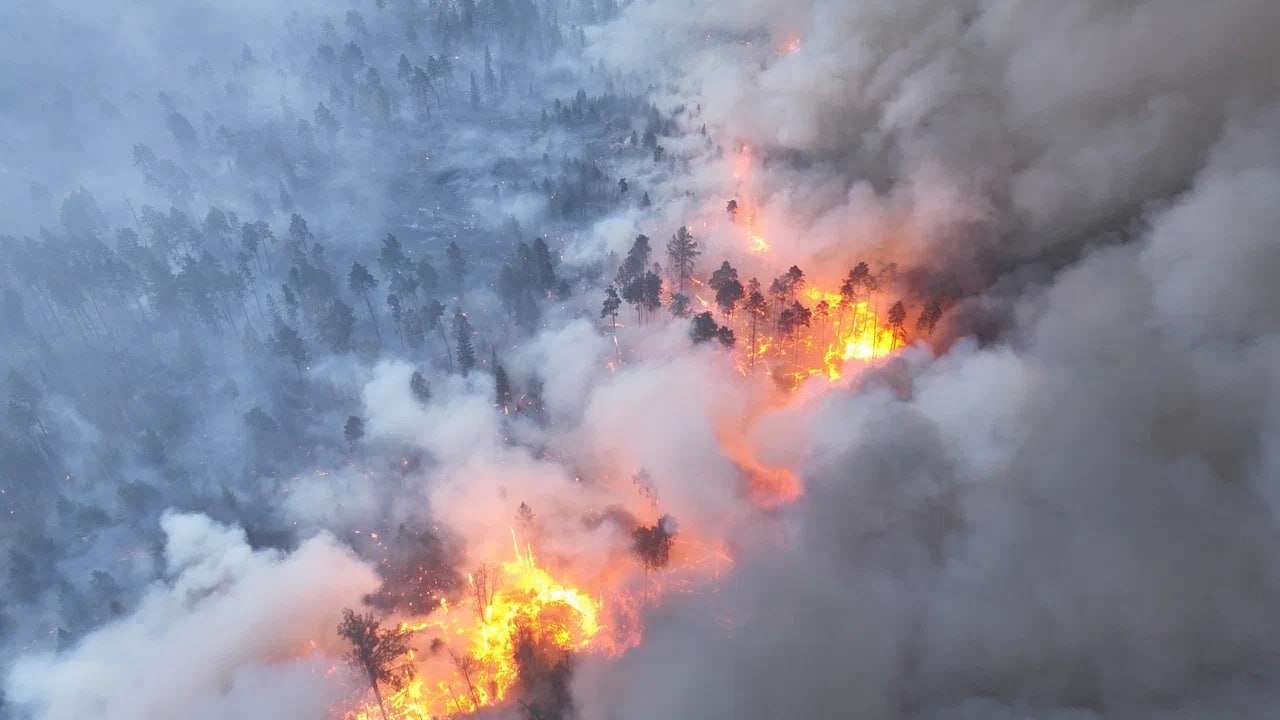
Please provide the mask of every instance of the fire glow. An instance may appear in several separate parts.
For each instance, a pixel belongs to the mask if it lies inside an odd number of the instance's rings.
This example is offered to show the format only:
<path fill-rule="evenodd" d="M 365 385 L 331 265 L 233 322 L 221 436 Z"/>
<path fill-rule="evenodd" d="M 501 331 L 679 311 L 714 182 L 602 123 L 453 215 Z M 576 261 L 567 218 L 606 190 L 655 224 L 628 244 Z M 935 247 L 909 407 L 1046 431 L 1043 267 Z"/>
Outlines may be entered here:
<path fill-rule="evenodd" d="M 671 548 L 670 566 L 664 553 L 661 569 L 648 562 L 611 566 L 608 579 L 581 577 L 574 565 L 538 564 L 531 546 L 522 546 L 512 530 L 512 556 L 496 565 L 486 565 L 468 575 L 465 594 L 440 602 L 427 615 L 403 620 L 397 629 L 408 638 L 410 647 L 396 682 L 389 683 L 382 701 L 388 720 L 423 720 L 471 715 L 489 708 L 523 704 L 532 683 L 567 673 L 574 658 L 584 656 L 615 657 L 641 642 L 640 609 L 671 592 L 694 592 L 716 581 L 731 559 L 719 540 L 682 536 Z M 836 291 L 812 283 L 795 265 L 769 284 L 745 278 L 736 303 L 717 296 L 716 278 L 688 277 L 694 307 L 731 328 L 736 364 L 742 375 L 766 371 L 779 389 L 767 405 L 787 404 L 788 391 L 817 376 L 834 383 L 855 370 L 894 354 L 907 341 L 901 301 L 892 309 L 883 308 L 888 270 L 873 274 L 865 262 L 858 264 Z M 742 473 L 745 493 L 754 508 L 767 509 L 794 502 L 804 491 L 798 475 L 790 469 L 762 463 L 740 427 L 717 432 L 722 451 Z M 725 209 L 745 238 L 747 254 L 764 269 L 775 264 L 774 246 L 757 225 L 757 208 L 750 191 L 752 149 L 743 143 L 733 157 L 731 171 L 741 193 Z M 366 698 L 358 709 L 345 713 L 346 720 L 380 720 L 383 709 Z M 622 360 L 615 317 L 612 324 L 615 359 L 608 364 L 612 372 Z"/>
<path fill-rule="evenodd" d="M 512 530 L 513 556 L 499 565 L 485 566 L 469 575 L 465 595 L 452 602 L 443 599 L 427 616 L 401 621 L 397 630 L 410 638 L 410 649 L 399 671 L 398 687 L 383 687 L 383 698 L 388 720 L 423 720 L 464 716 L 519 701 L 522 683 L 567 672 L 573 658 L 590 655 L 614 658 L 641 641 L 639 610 L 669 593 L 696 592 L 719 577 L 732 560 L 720 543 L 683 535 L 671 546 L 670 563 L 659 572 L 636 568 L 612 574 L 600 590 L 589 590 L 568 578 L 572 571 L 552 570 L 538 563 L 530 546 L 521 547 Z M 372 696 L 355 709 L 340 713 L 344 720 L 382 720 L 381 708 Z"/>
<path fill-rule="evenodd" d="M 522 664 L 537 662 L 553 665 L 564 661 L 572 654 L 593 652 L 615 654 L 637 640 L 606 625 L 606 613 L 603 601 L 554 577 L 548 570 L 538 565 L 530 549 L 521 550 L 513 532 L 515 558 L 493 567 L 486 567 L 468 577 L 468 599 L 454 606 L 443 599 L 427 619 L 402 622 L 399 630 L 415 637 L 401 688 L 385 696 L 388 717 L 397 720 L 422 720 L 468 714 L 503 703 L 521 678 Z M 353 720 L 378 720 L 382 717 L 375 702 L 348 716 Z"/>

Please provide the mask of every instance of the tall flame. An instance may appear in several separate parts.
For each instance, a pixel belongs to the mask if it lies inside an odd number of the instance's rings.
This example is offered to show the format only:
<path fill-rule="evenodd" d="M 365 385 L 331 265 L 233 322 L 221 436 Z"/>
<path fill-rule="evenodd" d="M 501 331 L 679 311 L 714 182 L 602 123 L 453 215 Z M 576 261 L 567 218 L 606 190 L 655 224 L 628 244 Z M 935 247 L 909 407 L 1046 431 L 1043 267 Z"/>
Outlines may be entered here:
<path fill-rule="evenodd" d="M 522 551 L 515 541 L 515 557 L 497 567 L 468 575 L 469 589 L 474 603 L 450 604 L 444 600 L 428 620 L 401 624 L 400 629 L 419 637 L 409 659 L 414 671 L 401 688 L 384 698 L 392 720 L 422 720 L 470 713 L 502 703 L 520 679 L 520 654 L 531 650 L 542 653 L 617 652 L 628 640 L 606 631 L 603 601 L 554 577 L 548 570 L 538 565 L 530 549 Z M 356 720 L 381 720 L 376 702 L 348 716 Z"/>

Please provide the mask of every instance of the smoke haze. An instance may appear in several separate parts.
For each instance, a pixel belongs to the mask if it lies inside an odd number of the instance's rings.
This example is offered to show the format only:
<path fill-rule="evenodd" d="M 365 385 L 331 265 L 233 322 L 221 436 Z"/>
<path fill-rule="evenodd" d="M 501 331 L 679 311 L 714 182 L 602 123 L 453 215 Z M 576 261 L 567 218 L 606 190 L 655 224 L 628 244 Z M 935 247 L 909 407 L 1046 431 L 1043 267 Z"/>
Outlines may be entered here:
<path fill-rule="evenodd" d="M 521 552 L 604 599 L 641 598 L 614 617 L 641 628 L 619 651 L 576 657 L 559 717 L 606 720 L 653 718 L 1268 718 L 1280 709 L 1280 564 L 1280 225 L 1280 4 L 1266 0 L 964 0 L 946 3 L 877 0 L 328 2 L 297 9 L 189 1 L 125 6 L 22 2 L 0 11 L 0 109 L 12 130 L 0 144 L 4 384 L 10 409 L 0 449 L 7 582 L 0 592 L 0 720 L 343 717 L 368 690 L 334 630 L 344 608 L 371 608 L 391 623 L 468 601 L 467 573 Z M 871 263 L 883 306 L 898 298 L 911 312 L 902 347 L 787 386 L 758 367 L 744 311 L 714 315 L 736 333 L 736 350 L 691 341 L 690 321 L 630 300 L 611 317 L 599 304 L 643 232 L 670 292 L 680 280 L 665 248 L 681 225 L 702 243 L 690 296 L 714 312 L 701 287 L 722 259 L 764 283 L 798 265 L 812 289 L 833 290 L 859 261 Z M 679 523 L 669 568 L 636 560 L 636 532 L 668 517 Z M 495 717 L 542 717 L 533 698 L 483 710 Z M 353 262 L 377 276 L 376 290 L 348 278 Z M 915 318 L 940 302 L 936 330 Z M 419 646 L 425 669 L 445 655 Z"/>

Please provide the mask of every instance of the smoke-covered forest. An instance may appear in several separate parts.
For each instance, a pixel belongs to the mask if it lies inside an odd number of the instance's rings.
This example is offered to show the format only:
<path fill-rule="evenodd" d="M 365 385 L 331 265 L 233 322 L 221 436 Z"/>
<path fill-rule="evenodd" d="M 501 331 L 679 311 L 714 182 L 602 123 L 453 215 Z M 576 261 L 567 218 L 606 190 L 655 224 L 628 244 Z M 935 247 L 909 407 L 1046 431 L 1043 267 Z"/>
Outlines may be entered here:
<path fill-rule="evenodd" d="M 1280 318 L 1280 5 L 1270 0 L 956 0 L 317 0 L 313 2 L 13 0 L 0 14 L 0 720 L 281 720 L 769 718 L 1273 718 L 1280 712 L 1280 564 Z"/>

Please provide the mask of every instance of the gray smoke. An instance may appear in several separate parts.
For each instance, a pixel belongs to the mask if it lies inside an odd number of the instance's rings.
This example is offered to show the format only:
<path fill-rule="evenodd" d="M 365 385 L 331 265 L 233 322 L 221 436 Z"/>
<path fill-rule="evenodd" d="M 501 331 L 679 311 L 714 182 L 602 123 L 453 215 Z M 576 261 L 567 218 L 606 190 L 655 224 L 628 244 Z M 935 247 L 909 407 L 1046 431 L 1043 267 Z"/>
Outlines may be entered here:
<path fill-rule="evenodd" d="M 694 8 L 661 1 L 635 4 L 629 17 L 603 31 L 605 54 L 634 67 L 667 59 L 672 101 L 702 108 L 698 122 L 749 142 L 775 158 L 759 183 L 761 205 L 793 220 L 798 246 L 816 257 L 874 255 L 875 245 L 842 237 L 838 218 L 873 212 L 913 215 L 913 260 L 939 274 L 977 266 L 991 291 L 966 303 L 998 309 L 1006 323 L 994 343 L 959 342 L 940 359 L 916 349 L 821 402 L 801 432 L 806 496 L 786 513 L 790 540 L 744 559 L 716 597 L 690 599 L 651 613 L 646 643 L 619 664 L 587 668 L 577 680 L 587 717 L 1271 717 L 1280 703 L 1272 687 L 1280 643 L 1277 503 L 1280 341 L 1280 240 L 1280 122 L 1275 35 L 1280 29 L 1280 6 L 1269 2 L 907 2 L 713 3 Z M 792 34 L 802 39 L 795 55 L 778 52 Z"/>
<path fill-rule="evenodd" d="M 711 592 L 669 595 L 646 611 L 644 643 L 617 659 L 580 658 L 572 692 L 583 720 L 818 717 L 922 718 L 1273 717 L 1280 706 L 1280 572 L 1269 550 L 1280 540 L 1280 131 L 1280 5 L 1269 0 L 1141 1 L 635 0 L 615 22 L 593 25 L 597 3 L 557 3 L 572 43 L 580 21 L 601 74 L 574 52 L 549 51 L 528 92 L 498 110 L 469 107 L 465 72 L 484 67 L 478 47 L 467 47 L 447 118 L 420 135 L 409 91 L 401 87 L 396 130 L 379 127 L 350 106 L 330 149 L 334 169 L 296 198 L 343 271 L 354 258 L 376 267 L 380 237 L 391 228 L 440 262 L 447 239 L 462 237 L 475 278 L 441 297 L 473 318 L 481 364 L 500 358 L 518 393 L 541 387 L 538 412 L 498 412 L 491 369 L 456 375 L 431 336 L 426 350 L 400 348 L 378 296 L 384 347 L 362 325 L 363 350 L 316 354 L 305 372 L 251 343 L 183 326 L 153 352 L 239 389 L 175 435 L 162 462 L 104 461 L 113 429 L 88 418 L 65 389 L 40 402 L 70 472 L 51 493 L 62 516 L 104 507 L 88 532 L 28 511 L 20 534 L 32 597 L 4 660 L 4 711 L 25 718 L 313 718 L 357 696 L 340 664 L 336 617 L 375 589 L 382 542 L 369 528 L 432 529 L 459 545 L 457 571 L 506 557 L 522 504 L 534 515 L 520 531 L 546 566 L 629 591 L 646 582 L 626 522 L 678 519 L 678 542 L 727 540 L 736 562 Z M 0 87 L 18 133 L 1 141 L 0 209 L 14 209 L 18 233 L 49 225 L 106 237 L 109 223 L 75 202 L 19 214 L 33 183 L 94 190 L 115 227 L 132 223 L 118 194 L 170 203 L 132 167 L 131 143 L 145 139 L 164 157 L 182 158 L 159 109 L 172 100 L 211 144 L 202 111 L 289 133 L 334 91 L 311 63 L 318 45 L 355 37 L 341 1 L 300 16 L 245 0 L 213 7 L 194 0 L 115 13 L 67 2 L 0 9 L 2 23 L 25 38 L 0 50 L 10 72 Z M 783 401 L 765 373 L 738 375 L 731 354 L 691 345 L 682 321 L 600 323 L 600 286 L 638 231 L 662 240 L 687 223 L 704 244 L 703 266 L 725 257 L 762 280 L 794 263 L 829 288 L 857 261 L 900 264 L 898 291 L 913 304 L 950 292 L 939 336 L 831 389 L 819 377 Z M 649 92 L 679 124 L 662 135 L 663 161 L 628 144 L 645 120 L 583 139 L 572 124 L 535 134 L 541 92 L 571 98 L 577 82 Z M 552 237 L 574 292 L 567 301 L 546 297 L 532 338 L 515 333 L 490 285 L 531 228 Z M 274 176 L 251 181 L 195 160 L 197 220 L 212 201 L 270 220 L 283 240 L 290 222 Z M 361 41 L 389 87 L 400 49 L 445 51 L 402 35 L 416 2 L 369 14 L 377 40 Z M 743 490 L 759 467 L 798 469 L 806 491 L 794 505 L 762 513 Z M 606 210 L 552 219 L 546 205 L 575 186 L 578 160 L 607 179 Z M 58 607 L 98 567 L 110 567 L 126 589 L 109 617 Z M 739 196 L 773 250 L 752 256 L 723 208 Z M 89 355 L 70 341 L 46 352 L 24 334 L 13 363 Z M 148 558 L 154 528 L 132 526 L 162 516 L 163 552 Z M 55 652 L 51 631 L 73 616 L 77 634 Z M 341 434 L 350 415 L 366 422 L 359 444 Z M 430 382 L 429 401 L 408 391 L 416 369 Z M 627 203 L 612 196 L 619 176 L 634 187 Z M 256 540 L 236 524 L 284 531 Z M 751 174 L 735 178 L 734 158 L 747 155 Z M 250 407 L 262 437 L 245 437 Z M 248 193 L 273 197 L 260 213 Z"/>

